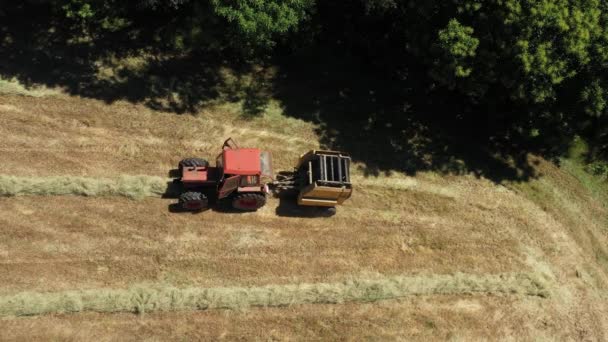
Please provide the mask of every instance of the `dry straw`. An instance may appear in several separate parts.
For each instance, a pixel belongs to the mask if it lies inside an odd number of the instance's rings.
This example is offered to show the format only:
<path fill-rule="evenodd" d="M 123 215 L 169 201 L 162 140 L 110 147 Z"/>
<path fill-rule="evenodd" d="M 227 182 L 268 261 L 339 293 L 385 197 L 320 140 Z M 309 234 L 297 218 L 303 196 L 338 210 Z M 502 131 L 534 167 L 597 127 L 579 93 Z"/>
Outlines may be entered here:
<path fill-rule="evenodd" d="M 354 279 L 338 283 L 308 283 L 285 285 L 273 285 L 257 287 L 178 288 L 165 286 L 148 286 L 142 285 L 128 289 L 97 289 L 59 292 L 53 293 L 26 292 L 0 297 L 0 316 L 17 316 L 90 311 L 101 312 L 130 312 L 139 313 L 160 311 L 222 309 L 239 309 L 251 307 L 272 307 L 314 303 L 370 302 L 416 295 L 426 295 L 441 294 L 445 295 L 482 293 L 491 294 L 514 294 L 547 297 L 548 291 L 545 284 L 534 277 L 526 274 L 481 275 L 458 274 L 454 275 L 403 276 L 383 277 L 375 279 Z"/>
<path fill-rule="evenodd" d="M 106 178 L 93 178 L 69 176 L 27 177 L 18 177 L 14 176 L 0 175 L 0 196 L 43 195 L 69 195 L 92 196 L 122 196 L 136 199 L 140 199 L 144 197 L 157 197 L 165 193 L 167 186 L 167 180 L 160 177 L 144 176 L 122 176 L 114 179 Z"/>

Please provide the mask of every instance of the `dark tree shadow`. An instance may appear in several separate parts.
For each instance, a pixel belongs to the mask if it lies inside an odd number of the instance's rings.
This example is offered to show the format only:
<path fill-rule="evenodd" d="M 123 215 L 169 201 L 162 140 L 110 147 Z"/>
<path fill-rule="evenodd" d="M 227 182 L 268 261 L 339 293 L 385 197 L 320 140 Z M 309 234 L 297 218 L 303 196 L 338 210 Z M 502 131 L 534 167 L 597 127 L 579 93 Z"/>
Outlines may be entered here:
<path fill-rule="evenodd" d="M 27 87 L 41 84 L 50 87 L 60 87 L 70 94 L 111 102 L 121 100 L 144 104 L 154 109 L 179 113 L 189 113 L 212 101 L 242 101 L 244 118 L 262 114 L 272 97 L 281 102 L 287 115 L 318 124 L 317 132 L 324 147 L 349 152 L 355 161 L 362 162 L 364 175 L 374 176 L 399 171 L 412 175 L 421 170 L 455 174 L 470 173 L 499 182 L 506 180 L 524 181 L 534 176 L 534 167 L 528 163 L 528 152 L 535 152 L 525 141 L 496 129 L 501 124 L 488 119 L 484 112 L 497 110 L 493 108 L 469 108 L 453 92 L 436 86 L 425 73 L 426 67 L 409 60 L 407 68 L 386 73 L 362 58 L 324 48 L 309 49 L 273 61 L 280 66 L 278 73 L 271 76 L 225 50 L 203 46 L 194 51 L 182 52 L 166 49 L 153 38 L 155 20 L 149 20 L 133 29 L 111 32 L 91 32 L 88 39 L 76 39 L 74 34 L 48 18 L 48 13 L 34 11 L 11 17 L 5 16 L 0 24 L 0 76 L 5 79 L 16 78 Z M 228 84 L 221 70 L 234 70 L 237 79 Z M 146 63 L 131 65 L 127 60 L 143 56 Z M 242 75 L 248 75 L 250 82 L 240 82 Z M 123 61 L 107 68 L 115 60 Z"/>
<path fill-rule="evenodd" d="M 324 147 L 349 152 L 355 161 L 363 162 L 364 175 L 375 176 L 397 170 L 412 175 L 419 171 L 434 171 L 453 174 L 471 173 L 498 182 L 505 180 L 525 181 L 535 176 L 533 166 L 528 163 L 528 149 L 515 140 L 491 134 L 493 127 L 487 122 L 469 114 L 473 109 L 469 108 L 450 92 L 432 88 L 432 81 L 420 71 L 425 68 L 412 64 L 411 70 L 400 70 L 401 79 L 384 78 L 381 72 L 374 72 L 364 60 L 326 50 L 312 50 L 307 53 L 280 60 L 281 69 L 276 79 L 274 96 L 282 102 L 287 115 L 316 123 L 318 127 L 317 132 Z"/>
<path fill-rule="evenodd" d="M 178 51 L 155 41 L 154 17 L 140 27 L 114 32 L 90 32 L 86 35 L 78 34 L 62 27 L 60 23 L 54 22 L 44 8 L 32 7 L 29 12 L 11 17 L 3 17 L 0 23 L 0 77 L 7 79 L 15 78 L 26 87 L 41 85 L 49 87 L 59 87 L 69 94 L 102 100 L 109 103 L 120 100 L 144 104 L 153 109 L 181 113 L 194 112 L 204 104 L 222 98 L 229 101 L 241 100 L 243 90 L 237 85 L 227 85 L 221 73 L 223 69 L 228 68 L 238 73 L 249 73 L 248 65 L 238 58 L 228 58 L 230 51 L 204 47 L 189 51 Z M 247 97 L 248 108 L 254 112 L 265 105 L 254 97 L 257 89 L 253 87 Z M 13 10 L 19 13 L 19 8 Z"/>

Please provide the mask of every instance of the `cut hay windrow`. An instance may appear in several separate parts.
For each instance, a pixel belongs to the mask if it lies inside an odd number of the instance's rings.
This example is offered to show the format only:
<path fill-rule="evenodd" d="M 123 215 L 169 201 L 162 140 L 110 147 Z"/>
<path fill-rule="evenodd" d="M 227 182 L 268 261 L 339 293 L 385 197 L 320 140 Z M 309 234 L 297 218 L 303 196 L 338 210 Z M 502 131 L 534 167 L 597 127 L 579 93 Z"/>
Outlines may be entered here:
<path fill-rule="evenodd" d="M 381 277 L 376 279 L 354 279 L 337 283 L 309 283 L 252 287 L 182 288 L 156 285 L 141 285 L 127 289 L 98 289 L 67 291 L 51 293 L 26 292 L 0 297 L 0 316 L 21 316 L 60 313 L 72 313 L 89 311 L 106 313 L 117 312 L 128 312 L 139 313 L 161 311 L 222 309 L 242 309 L 250 307 L 272 307 L 302 304 L 333 304 L 347 302 L 372 302 L 416 295 L 462 295 L 479 293 L 503 295 L 507 294 L 548 297 L 548 290 L 544 282 L 528 274 L 475 275 L 458 273 L 454 275 L 428 275 Z"/>
<path fill-rule="evenodd" d="M 160 177 L 148 176 L 141 175 L 137 176 L 121 176 L 117 178 L 98 178 L 71 176 L 26 177 L 25 177 L 0 175 L 0 196 L 44 195 L 48 196 L 55 195 L 105 196 L 121 196 L 130 198 L 139 199 L 146 197 L 158 197 L 164 194 L 167 189 L 168 180 Z"/>

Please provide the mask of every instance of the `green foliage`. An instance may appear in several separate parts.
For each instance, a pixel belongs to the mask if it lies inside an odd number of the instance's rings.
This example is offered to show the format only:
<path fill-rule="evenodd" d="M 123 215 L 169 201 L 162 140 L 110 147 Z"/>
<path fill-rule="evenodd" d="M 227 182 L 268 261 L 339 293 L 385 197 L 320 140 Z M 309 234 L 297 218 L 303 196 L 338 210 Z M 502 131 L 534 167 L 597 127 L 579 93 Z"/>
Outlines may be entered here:
<path fill-rule="evenodd" d="M 120 6 L 116 0 L 101 0 L 97 1 L 85 0 L 69 0 L 61 7 L 66 17 L 73 22 L 77 27 L 88 31 L 92 29 L 101 29 L 112 32 L 117 31 L 126 27 L 130 24 L 129 20 L 123 16 L 125 8 Z"/>
<path fill-rule="evenodd" d="M 144 7 L 154 9 L 156 10 L 162 8 L 171 8 L 176 9 L 182 6 L 186 3 L 190 2 L 190 0 L 141 0 L 140 2 L 143 8 Z"/>
<path fill-rule="evenodd" d="M 528 148 L 552 154 L 564 153 L 574 136 L 578 135 L 590 141 L 593 158 L 608 158 L 608 2 L 601 0 L 466 0 L 459 1 L 369 0 L 348 1 L 279 0 L 147 0 L 132 2 L 113 0 L 52 0 L 46 2 L 52 8 L 49 21 L 73 28 L 75 33 L 97 39 L 121 31 L 128 32 L 133 42 L 148 50 L 165 49 L 184 54 L 203 51 L 225 56 L 226 62 L 257 63 L 274 54 L 282 57 L 306 44 L 322 46 L 324 50 L 359 57 L 366 62 L 366 72 L 401 81 L 402 90 L 417 89 L 434 103 L 450 98 L 462 107 L 445 114 L 448 121 L 454 119 L 488 123 L 477 131 L 487 141 L 522 139 Z M 255 112 L 265 104 L 253 101 L 259 97 L 252 87 L 247 103 Z M 22 5 L 7 5 L 2 11 L 10 15 L 11 8 Z M 26 6 L 35 7 L 34 2 L 27 2 Z M 145 40 L 147 33 L 153 38 Z"/>
<path fill-rule="evenodd" d="M 364 5 L 368 13 L 374 11 L 380 11 L 380 12 L 388 10 L 397 8 L 397 4 L 395 0 L 366 0 L 368 1 L 364 1 Z"/>
<path fill-rule="evenodd" d="M 439 31 L 438 35 L 440 48 L 443 50 L 449 61 L 450 68 L 453 69 L 455 77 L 466 77 L 470 75 L 472 71 L 472 67 L 467 63 L 470 57 L 474 57 L 476 54 L 476 50 L 479 45 L 479 40 L 473 36 L 474 31 L 472 27 L 463 26 L 457 19 L 451 19 L 448 24 L 447 27 Z"/>
<path fill-rule="evenodd" d="M 273 39 L 277 34 L 284 34 L 297 28 L 300 23 L 308 18 L 308 12 L 312 7 L 314 3 L 312 0 L 298 0 L 276 1 L 254 0 L 239 0 L 235 1 L 219 0 L 211 0 L 212 5 L 214 10 L 217 15 L 223 18 L 236 27 L 238 33 L 244 37 L 246 41 L 259 45 L 269 47 L 273 46 L 275 43 Z"/>
<path fill-rule="evenodd" d="M 605 77 L 608 73 L 608 4 L 600 0 L 500 0 L 486 1 L 468 0 L 457 3 L 434 1 L 427 7 L 418 7 L 414 15 L 409 16 L 405 5 L 395 11 L 408 18 L 403 23 L 410 45 L 409 50 L 429 66 L 431 76 L 445 86 L 461 94 L 462 100 L 480 108 L 494 108 L 485 114 L 491 122 L 494 116 L 503 120 L 499 130 L 487 134 L 510 136 L 526 131 L 537 131 L 534 141 L 545 144 L 550 151 L 555 146 L 566 146 L 575 134 L 583 136 L 600 149 L 607 145 L 606 110 L 608 95 Z M 424 31 L 437 32 L 437 53 L 423 47 L 431 42 L 416 38 Z M 441 23 L 443 17 L 452 17 L 447 26 Z"/>
<path fill-rule="evenodd" d="M 95 13 L 92 8 L 90 3 L 89 3 L 84 0 L 70 0 L 67 4 L 63 5 L 63 9 L 67 18 L 76 19 L 81 21 L 85 21 L 93 17 Z"/>
<path fill-rule="evenodd" d="M 524 76 L 521 85 L 525 90 L 517 94 L 521 99 L 541 103 L 554 100 L 559 91 L 559 87 L 563 82 L 576 76 L 583 66 L 588 65 L 592 62 L 591 55 L 594 43 L 602 33 L 603 29 L 600 20 L 600 0 L 579 1 L 571 0 L 548 1 L 510 0 L 505 3 L 504 29 L 511 29 L 505 33 L 518 32 L 512 39 L 517 47 L 514 57 L 518 60 Z"/>
<path fill-rule="evenodd" d="M 593 80 L 592 83 L 584 87 L 582 91 L 582 100 L 585 105 L 584 109 L 586 113 L 590 116 L 595 117 L 599 117 L 606 114 L 606 107 L 608 98 L 608 94 L 605 89 L 601 85 L 599 80 Z"/>
<path fill-rule="evenodd" d="M 595 69 L 599 71 L 605 67 L 594 58 L 598 53 L 605 57 L 606 52 L 600 41 L 606 37 L 606 29 L 603 21 L 606 15 L 603 3 L 599 0 L 546 0 L 542 1 L 524 0 L 488 1 L 482 6 L 479 2 L 470 0 L 461 3 L 453 10 L 449 4 L 439 5 L 449 15 L 457 15 L 446 28 L 438 29 L 438 42 L 445 54 L 451 58 L 447 60 L 458 76 L 467 76 L 478 71 L 474 80 L 481 88 L 500 84 L 513 100 L 522 103 L 550 105 L 554 103 L 567 82 L 581 76 L 586 69 Z M 460 24 L 461 17 L 468 23 L 467 27 Z M 472 37 L 473 31 L 479 39 Z M 468 57 L 468 63 L 462 63 Z"/>
<path fill-rule="evenodd" d="M 576 137 L 573 142 L 568 154 L 560 160 L 562 168 L 573 176 L 601 203 L 608 208 L 608 164 L 604 161 L 596 161 L 589 163 L 589 145 L 579 137 Z"/>
<path fill-rule="evenodd" d="M 105 17 L 100 20 L 100 27 L 105 30 L 113 32 L 114 31 L 118 31 L 127 27 L 130 23 L 126 18 L 118 17 Z"/>
<path fill-rule="evenodd" d="M 608 179 L 608 163 L 601 161 L 596 161 L 587 165 L 586 168 L 587 171 L 592 174 L 600 177 L 603 181 L 607 181 Z"/>

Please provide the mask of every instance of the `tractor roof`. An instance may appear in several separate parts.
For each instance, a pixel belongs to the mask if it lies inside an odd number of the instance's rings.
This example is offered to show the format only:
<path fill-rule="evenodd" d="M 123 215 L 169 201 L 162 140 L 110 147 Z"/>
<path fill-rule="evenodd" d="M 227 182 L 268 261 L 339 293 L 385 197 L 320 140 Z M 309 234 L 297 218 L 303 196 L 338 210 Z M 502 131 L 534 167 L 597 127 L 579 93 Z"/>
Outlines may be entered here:
<path fill-rule="evenodd" d="M 259 175 L 261 172 L 260 149 L 240 148 L 238 149 L 228 149 L 224 150 L 224 174 L 241 175 Z"/>

